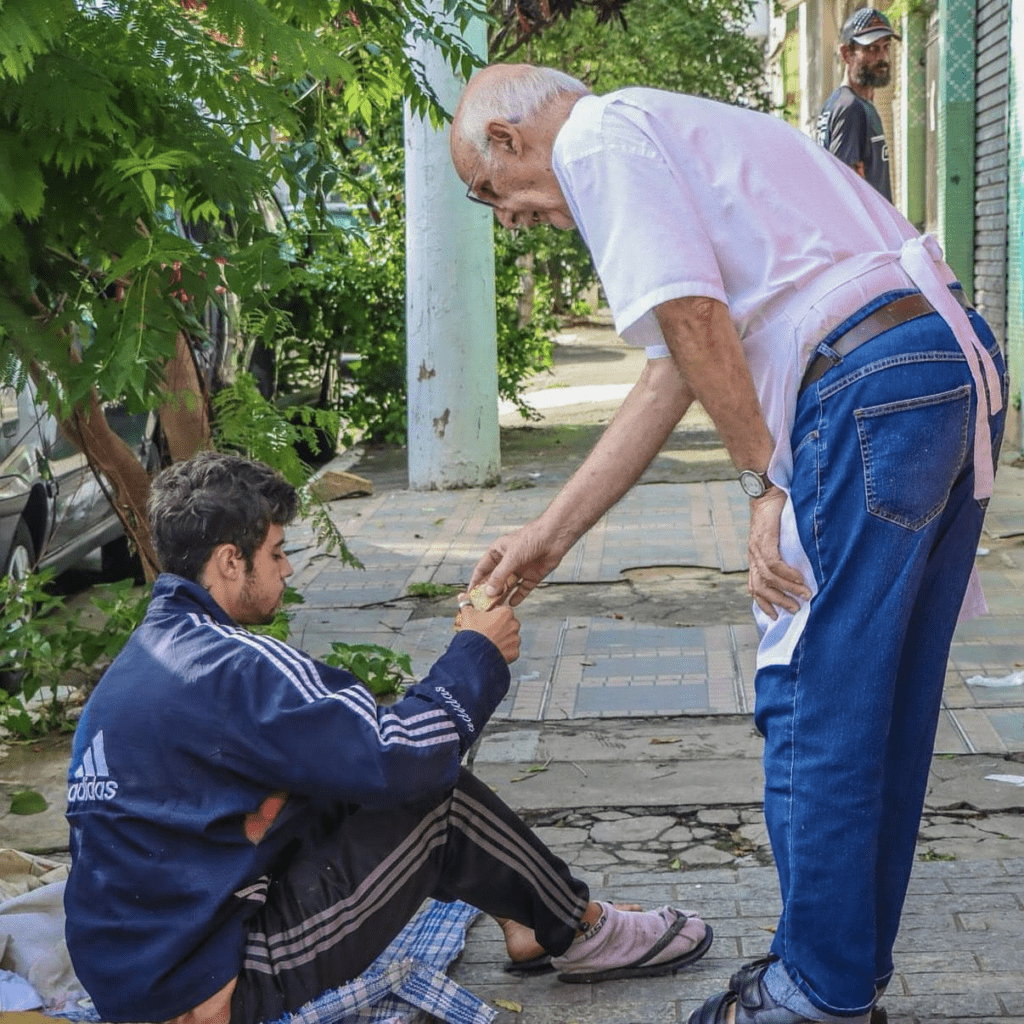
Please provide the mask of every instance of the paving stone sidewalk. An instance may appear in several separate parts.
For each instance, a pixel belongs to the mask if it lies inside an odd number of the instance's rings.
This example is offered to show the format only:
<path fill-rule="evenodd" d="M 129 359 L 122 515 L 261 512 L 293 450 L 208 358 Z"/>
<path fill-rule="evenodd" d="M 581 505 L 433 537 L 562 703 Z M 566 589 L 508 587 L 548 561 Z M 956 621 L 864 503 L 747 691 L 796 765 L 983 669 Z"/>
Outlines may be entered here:
<path fill-rule="evenodd" d="M 481 997 L 521 1007 L 501 1014 L 503 1024 L 682 1024 L 706 997 L 723 990 L 738 964 L 766 953 L 779 908 L 774 867 L 741 867 L 668 873 L 626 869 L 584 872 L 596 893 L 620 900 L 696 909 L 714 928 L 715 942 L 705 959 L 669 978 L 610 982 L 591 986 L 562 984 L 551 974 L 529 977 L 509 975 L 500 968 L 506 958 L 499 928 L 486 918 L 473 925 L 465 954 L 452 974 Z M 1021 937 L 1024 932 L 1024 857 L 998 861 L 920 863 L 912 881 L 896 951 L 897 971 L 883 1000 L 892 1024 L 933 1024 L 950 1021 L 1024 1023 L 1024 968 L 1021 961 Z"/>
<path fill-rule="evenodd" d="M 313 556 L 304 561 L 293 582 L 306 601 L 294 615 L 294 641 L 314 653 L 325 651 L 333 640 L 377 643 L 411 652 L 416 671 L 424 671 L 446 646 L 451 634 L 451 617 L 414 618 L 414 602 L 407 601 L 410 586 L 466 584 L 478 557 L 495 538 L 537 516 L 558 490 L 550 485 L 523 491 L 475 489 L 453 492 L 389 491 L 334 504 L 334 520 L 365 568 L 361 571 L 339 565 L 336 559 Z M 513 685 L 496 718 L 527 721 L 585 718 L 751 712 L 757 635 L 751 617 L 699 627 L 639 622 L 620 617 L 535 616 L 529 601 L 521 609 L 524 657 L 513 667 Z M 1024 542 L 1024 469 L 1007 464 L 1000 469 L 977 562 L 991 614 L 961 625 L 954 639 L 936 750 L 941 753 L 1024 752 L 1024 686 L 1019 682 L 1024 660 Z M 544 586 L 611 584 L 638 567 L 711 568 L 727 580 L 745 572 L 746 503 L 733 481 L 637 486 L 573 548 Z M 292 542 L 299 554 L 310 549 L 311 535 L 300 535 Z"/>

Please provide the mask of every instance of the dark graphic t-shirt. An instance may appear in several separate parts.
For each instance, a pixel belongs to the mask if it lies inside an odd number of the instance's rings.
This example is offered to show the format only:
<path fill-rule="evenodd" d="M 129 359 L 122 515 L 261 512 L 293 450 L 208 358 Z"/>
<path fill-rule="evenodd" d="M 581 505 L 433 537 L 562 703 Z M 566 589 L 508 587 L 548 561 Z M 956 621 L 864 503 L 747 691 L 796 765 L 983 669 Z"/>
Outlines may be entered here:
<path fill-rule="evenodd" d="M 865 178 L 887 200 L 892 201 L 889 170 L 889 156 L 881 119 L 874 105 L 857 94 L 845 84 L 835 91 L 824 104 L 817 123 L 817 142 L 851 167 L 863 162 Z"/>

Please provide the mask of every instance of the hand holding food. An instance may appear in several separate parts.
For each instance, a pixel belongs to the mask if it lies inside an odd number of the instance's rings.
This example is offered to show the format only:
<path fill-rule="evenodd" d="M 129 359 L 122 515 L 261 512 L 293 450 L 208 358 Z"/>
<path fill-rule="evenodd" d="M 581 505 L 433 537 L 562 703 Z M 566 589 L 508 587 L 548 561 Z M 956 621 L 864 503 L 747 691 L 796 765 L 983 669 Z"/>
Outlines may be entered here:
<path fill-rule="evenodd" d="M 506 662 L 510 663 L 518 659 L 520 647 L 520 624 L 513 611 L 506 603 L 490 607 L 495 599 L 485 593 L 483 587 L 478 587 L 475 592 L 459 594 L 459 609 L 455 619 L 455 630 L 469 629 L 483 634 L 497 646 Z"/>

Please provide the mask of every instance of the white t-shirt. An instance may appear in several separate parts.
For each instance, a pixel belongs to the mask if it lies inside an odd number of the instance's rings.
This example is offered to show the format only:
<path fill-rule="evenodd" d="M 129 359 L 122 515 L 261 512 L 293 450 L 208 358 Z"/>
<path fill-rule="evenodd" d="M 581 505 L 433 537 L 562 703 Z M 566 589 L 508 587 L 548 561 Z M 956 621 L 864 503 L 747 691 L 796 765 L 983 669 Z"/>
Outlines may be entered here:
<path fill-rule="evenodd" d="M 792 475 L 790 439 L 800 379 L 815 347 L 833 328 L 866 303 L 890 290 L 919 287 L 960 334 L 975 334 L 945 287 L 955 279 L 932 238 L 921 239 L 913 226 L 856 173 L 796 129 L 771 116 L 707 99 L 643 88 L 631 88 L 601 96 L 584 96 L 575 104 L 553 147 L 553 168 L 575 222 L 592 255 L 620 334 L 630 344 L 646 347 L 651 358 L 669 355 L 653 308 L 674 298 L 704 296 L 726 303 L 740 337 L 775 448 L 768 470 L 771 479 L 788 491 Z M 794 617 L 782 611 L 776 621 L 753 609 L 763 632 L 757 664 L 787 663 L 806 616 L 806 604 Z M 790 501 L 782 518 L 781 553 L 815 590 L 812 569 L 800 544 Z M 971 600 L 981 601 L 975 583 Z"/>
<path fill-rule="evenodd" d="M 904 241 L 918 234 L 911 224 L 852 171 L 793 127 L 774 117 L 711 100 L 649 89 L 631 88 L 601 96 L 585 96 L 577 102 L 554 144 L 554 169 L 576 223 L 593 256 L 620 333 L 631 344 L 648 345 L 663 343 L 652 309 L 668 299 L 706 295 L 726 303 L 742 339 L 769 308 L 783 306 L 810 281 L 844 261 L 881 251 L 898 255 Z"/>

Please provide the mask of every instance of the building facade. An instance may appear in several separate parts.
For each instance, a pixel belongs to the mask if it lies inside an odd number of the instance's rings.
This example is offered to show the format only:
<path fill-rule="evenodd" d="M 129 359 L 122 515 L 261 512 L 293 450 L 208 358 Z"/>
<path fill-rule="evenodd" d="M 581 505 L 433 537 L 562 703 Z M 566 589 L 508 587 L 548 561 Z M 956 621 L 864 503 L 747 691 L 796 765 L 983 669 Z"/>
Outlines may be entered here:
<path fill-rule="evenodd" d="M 936 235 L 948 260 L 1001 341 L 1010 368 L 1011 390 L 1005 448 L 1018 454 L 1024 446 L 1021 411 L 1022 378 L 1024 374 L 1024 279 L 1021 122 L 1024 117 L 1024 0 L 901 0 L 873 4 L 885 12 L 903 40 L 893 43 L 893 74 L 889 87 L 875 90 L 875 101 L 888 139 L 894 203 L 915 225 Z M 838 54 L 838 34 L 848 15 L 866 3 L 846 0 L 782 0 L 771 22 L 768 45 L 768 71 L 775 104 L 782 116 L 812 136 L 820 107 L 842 80 L 844 70 Z"/>

